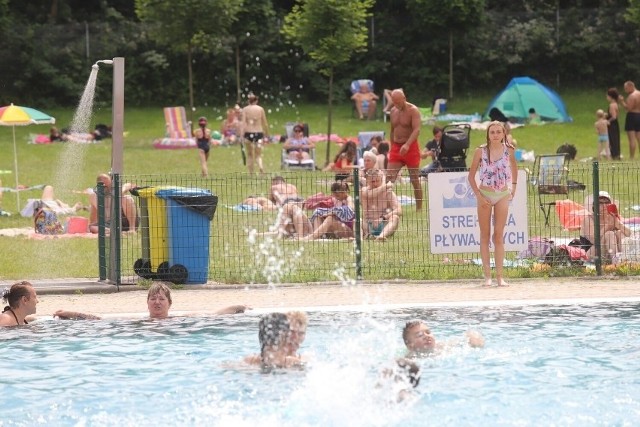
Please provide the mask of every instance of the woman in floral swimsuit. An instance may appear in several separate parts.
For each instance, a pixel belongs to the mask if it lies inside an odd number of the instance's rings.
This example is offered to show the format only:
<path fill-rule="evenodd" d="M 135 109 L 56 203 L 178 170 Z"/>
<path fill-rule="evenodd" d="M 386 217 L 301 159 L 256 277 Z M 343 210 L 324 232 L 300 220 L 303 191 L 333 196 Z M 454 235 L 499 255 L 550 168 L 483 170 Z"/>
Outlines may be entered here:
<path fill-rule="evenodd" d="M 476 197 L 480 232 L 480 251 L 482 260 L 485 282 L 483 286 L 491 286 L 490 247 L 492 214 L 494 218 L 493 240 L 497 286 L 507 286 L 503 278 L 503 265 L 505 252 L 503 237 L 508 215 L 509 203 L 516 191 L 517 177 L 517 166 L 514 154 L 514 147 L 506 143 L 506 130 L 503 123 L 495 121 L 489 124 L 487 131 L 487 143 L 476 149 L 469 171 L 468 177 L 469 183 Z M 480 186 L 476 181 L 476 174 L 479 175 Z"/>

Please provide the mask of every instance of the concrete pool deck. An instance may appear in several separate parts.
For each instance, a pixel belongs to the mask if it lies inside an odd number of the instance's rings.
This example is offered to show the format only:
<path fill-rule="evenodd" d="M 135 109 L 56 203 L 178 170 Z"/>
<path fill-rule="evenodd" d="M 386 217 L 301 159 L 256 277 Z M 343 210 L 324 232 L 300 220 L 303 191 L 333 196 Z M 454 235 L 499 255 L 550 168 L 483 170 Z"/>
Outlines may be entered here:
<path fill-rule="evenodd" d="M 382 305 L 471 305 L 549 303 L 568 303 L 625 300 L 640 300 L 640 277 L 609 277 L 605 278 L 585 277 L 530 279 L 511 280 L 506 288 L 483 288 L 481 280 L 460 282 L 454 281 L 427 281 L 423 282 L 399 280 L 387 282 L 344 285 L 336 282 L 268 285 L 229 285 L 223 284 L 187 285 L 172 292 L 172 313 L 189 312 L 210 313 L 224 306 L 239 304 L 245 304 L 259 311 L 276 310 L 295 307 L 309 309 L 340 306 Z M 146 291 L 134 285 L 121 285 L 119 293 L 114 285 L 105 284 L 93 279 L 57 279 L 53 280 L 30 280 L 39 294 L 38 316 L 49 316 L 59 309 L 110 315 L 146 313 Z M 10 287 L 16 280 L 0 280 L 0 288 Z"/>

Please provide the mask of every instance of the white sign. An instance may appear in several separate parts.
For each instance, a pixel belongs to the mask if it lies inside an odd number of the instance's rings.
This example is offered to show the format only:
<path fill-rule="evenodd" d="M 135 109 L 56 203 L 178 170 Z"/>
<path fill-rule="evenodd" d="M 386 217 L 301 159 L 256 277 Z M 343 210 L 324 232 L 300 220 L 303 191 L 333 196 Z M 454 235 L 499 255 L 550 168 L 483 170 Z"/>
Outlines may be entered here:
<path fill-rule="evenodd" d="M 477 253 L 480 249 L 480 236 L 477 213 L 476 197 L 469 184 L 467 172 L 444 172 L 429 174 L 428 182 L 430 239 L 431 254 L 446 253 Z M 519 170 L 515 197 L 510 201 L 509 212 L 504 235 L 505 251 L 518 251 L 528 248 L 528 228 L 526 176 L 525 171 Z"/>

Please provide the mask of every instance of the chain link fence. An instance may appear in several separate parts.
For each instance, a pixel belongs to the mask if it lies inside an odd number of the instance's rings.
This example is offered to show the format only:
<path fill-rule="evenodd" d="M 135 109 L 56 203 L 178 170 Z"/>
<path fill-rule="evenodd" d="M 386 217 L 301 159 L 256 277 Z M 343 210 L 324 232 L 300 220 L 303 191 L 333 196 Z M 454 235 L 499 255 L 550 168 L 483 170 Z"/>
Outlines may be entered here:
<path fill-rule="evenodd" d="M 430 239 L 432 229 L 430 218 L 436 213 L 429 203 L 429 183 L 421 182 L 425 191 L 423 211 L 416 212 L 413 188 L 406 178 L 400 178 L 393 189 L 401 205 L 402 212 L 397 232 L 383 241 L 366 238 L 355 233 L 352 238 L 323 238 L 308 240 L 277 234 L 288 213 L 268 202 L 272 177 L 258 177 L 237 173 L 203 178 L 192 175 L 141 175 L 120 177 L 121 183 L 134 182 L 139 188 L 134 197 L 139 208 L 139 226 L 136 232 L 122 232 L 117 252 L 101 250 L 101 254 L 118 253 L 120 270 L 112 276 L 124 283 L 133 283 L 145 278 L 184 281 L 187 274 L 181 269 L 197 270 L 195 282 L 250 283 L 373 280 L 479 279 L 483 277 L 477 246 L 470 244 L 465 253 L 432 253 Z M 611 272 L 635 274 L 638 258 L 634 234 L 640 215 L 639 167 L 636 163 L 610 162 L 603 163 L 569 162 L 562 184 L 566 190 L 556 194 L 539 194 L 539 180 L 531 166 L 522 169 L 526 174 L 526 234 L 528 238 L 521 250 L 506 252 L 506 277 L 529 277 L 539 275 L 591 275 Z M 601 253 L 591 260 L 577 259 L 565 263 L 526 252 L 532 241 L 548 240 L 559 246 L 580 237 L 580 225 L 585 215 L 591 214 L 593 195 L 606 190 L 617 206 L 623 222 L 632 233 L 627 248 L 618 248 L 614 267 L 600 263 Z M 335 176 L 317 171 L 283 171 L 280 176 L 288 183 L 296 186 L 300 198 L 309 200 L 311 196 L 330 195 Z M 351 176 L 349 193 L 359 207 L 352 226 L 355 231 L 362 227 L 361 184 Z M 312 218 L 313 210 L 304 208 L 301 202 L 296 205 L 307 218 Z M 173 196 L 183 196 L 189 200 L 175 201 Z"/>

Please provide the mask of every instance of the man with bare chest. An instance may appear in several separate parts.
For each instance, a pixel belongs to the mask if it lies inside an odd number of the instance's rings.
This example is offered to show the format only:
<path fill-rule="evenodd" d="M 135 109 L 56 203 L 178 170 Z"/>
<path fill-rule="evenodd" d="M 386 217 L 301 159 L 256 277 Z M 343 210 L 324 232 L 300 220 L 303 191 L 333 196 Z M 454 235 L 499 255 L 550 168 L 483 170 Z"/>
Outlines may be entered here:
<path fill-rule="evenodd" d="M 636 89 L 635 85 L 631 80 L 624 83 L 624 90 L 628 95 L 625 102 L 624 97 L 620 96 L 622 104 L 627 112 L 625 124 L 625 129 L 629 141 L 630 159 L 634 159 L 638 142 L 640 139 L 640 92 Z"/>
<path fill-rule="evenodd" d="M 391 94 L 391 99 L 394 105 L 390 114 L 390 121 L 391 125 L 390 130 L 391 145 L 388 160 L 388 180 L 395 183 L 399 170 L 405 165 L 409 173 L 410 181 L 414 189 L 414 194 L 416 202 L 416 211 L 422 210 L 423 194 L 419 176 L 420 156 L 420 151 L 418 140 L 421 124 L 421 116 L 418 108 L 414 105 L 406 101 L 406 97 L 402 89 L 394 89 Z"/>

